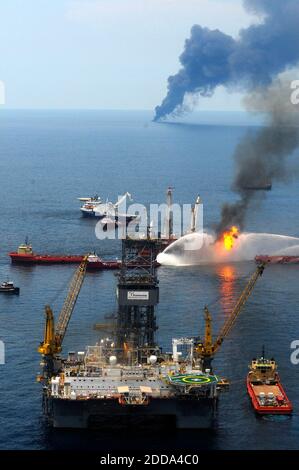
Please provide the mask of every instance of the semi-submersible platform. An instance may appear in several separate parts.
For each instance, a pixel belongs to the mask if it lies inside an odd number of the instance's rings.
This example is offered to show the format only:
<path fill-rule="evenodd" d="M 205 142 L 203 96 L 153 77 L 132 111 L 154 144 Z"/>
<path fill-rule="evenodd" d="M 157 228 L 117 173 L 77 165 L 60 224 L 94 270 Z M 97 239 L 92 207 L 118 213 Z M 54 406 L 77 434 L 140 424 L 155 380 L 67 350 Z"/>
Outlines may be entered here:
<path fill-rule="evenodd" d="M 51 425 L 56 428 L 150 427 L 211 428 L 215 420 L 219 393 L 227 388 L 228 382 L 214 373 L 212 369 L 213 356 L 230 330 L 264 268 L 260 265 L 254 272 L 216 339 L 212 339 L 210 311 L 205 306 L 205 331 L 203 340 L 197 337 L 173 338 L 171 352 L 163 352 L 156 342 L 155 335 L 157 328 L 155 308 L 159 301 L 159 289 L 156 268 L 156 248 L 154 239 L 136 240 L 128 238 L 122 242 L 122 266 L 118 276 L 117 293 L 118 309 L 110 324 L 102 327 L 110 330 L 109 338 L 101 338 L 97 344 L 87 347 L 86 352 L 71 353 L 65 358 L 61 357 L 62 343 L 86 272 L 87 258 L 86 256 L 75 273 L 56 325 L 51 308 L 47 305 L 44 339 L 38 349 L 43 357 L 43 373 L 37 378 L 43 385 L 43 410 Z"/>

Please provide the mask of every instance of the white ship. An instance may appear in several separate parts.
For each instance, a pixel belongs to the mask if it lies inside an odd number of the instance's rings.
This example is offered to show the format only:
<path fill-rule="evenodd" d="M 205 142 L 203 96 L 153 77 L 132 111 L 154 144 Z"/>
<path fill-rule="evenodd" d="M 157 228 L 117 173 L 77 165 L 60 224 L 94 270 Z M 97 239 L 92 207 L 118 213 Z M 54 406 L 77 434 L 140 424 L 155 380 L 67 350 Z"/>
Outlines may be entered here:
<path fill-rule="evenodd" d="M 81 211 L 84 216 L 93 216 L 93 214 L 96 208 L 103 204 L 103 203 L 100 197 L 96 194 L 95 196 L 91 197 L 82 197 L 78 198 L 79 201 L 84 203 L 81 207 Z"/>
<path fill-rule="evenodd" d="M 120 212 L 122 205 L 127 198 L 132 202 L 132 198 L 130 193 L 126 192 L 122 197 L 120 197 L 116 203 L 110 201 L 102 202 L 101 198 L 97 196 L 90 198 L 77 198 L 84 203 L 81 208 L 82 215 L 86 217 L 94 217 L 100 219 L 103 225 L 109 226 L 110 225 L 126 225 L 133 221 L 138 221 L 138 216 L 124 212 Z"/>

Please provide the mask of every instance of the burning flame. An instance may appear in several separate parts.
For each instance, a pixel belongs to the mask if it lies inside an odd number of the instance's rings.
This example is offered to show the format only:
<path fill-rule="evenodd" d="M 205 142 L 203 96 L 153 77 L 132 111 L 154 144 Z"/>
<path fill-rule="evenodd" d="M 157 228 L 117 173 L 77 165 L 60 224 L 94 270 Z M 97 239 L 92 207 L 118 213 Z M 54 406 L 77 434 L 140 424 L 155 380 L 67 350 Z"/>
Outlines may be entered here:
<path fill-rule="evenodd" d="M 234 247 L 235 241 L 238 238 L 239 234 L 239 230 L 236 226 L 232 226 L 229 231 L 224 232 L 222 236 L 223 240 L 223 243 L 226 250 L 229 251 Z"/>

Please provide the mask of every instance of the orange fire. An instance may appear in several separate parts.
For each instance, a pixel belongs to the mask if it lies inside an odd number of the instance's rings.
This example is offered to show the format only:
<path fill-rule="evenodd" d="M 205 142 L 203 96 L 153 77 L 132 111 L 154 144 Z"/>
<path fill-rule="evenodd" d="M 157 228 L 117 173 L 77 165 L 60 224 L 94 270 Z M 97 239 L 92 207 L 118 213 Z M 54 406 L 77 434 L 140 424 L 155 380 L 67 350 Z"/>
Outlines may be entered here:
<path fill-rule="evenodd" d="M 239 230 L 236 226 L 232 226 L 229 231 L 224 232 L 222 236 L 225 249 L 228 251 L 232 250 L 233 246 L 234 248 L 235 240 L 238 238 L 239 234 Z"/>

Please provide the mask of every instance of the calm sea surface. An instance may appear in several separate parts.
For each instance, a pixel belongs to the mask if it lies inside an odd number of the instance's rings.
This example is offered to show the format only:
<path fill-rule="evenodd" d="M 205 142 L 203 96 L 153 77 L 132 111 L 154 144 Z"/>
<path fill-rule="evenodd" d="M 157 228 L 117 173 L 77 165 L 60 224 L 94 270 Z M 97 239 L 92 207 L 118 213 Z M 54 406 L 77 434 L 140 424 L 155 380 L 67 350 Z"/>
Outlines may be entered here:
<path fill-rule="evenodd" d="M 113 200 L 126 191 L 131 192 L 136 203 L 164 203 L 167 185 L 174 186 L 175 202 L 191 203 L 199 192 L 204 202 L 204 221 L 207 228 L 218 220 L 222 202 L 233 199 L 230 187 L 233 170 L 232 153 L 238 141 L 252 123 L 235 114 L 202 114 L 195 116 L 193 123 L 177 124 L 153 124 L 148 112 L 1 111 L 0 116 L 0 281 L 10 277 L 22 289 L 19 297 L 0 296 L 0 339 L 6 343 L 6 364 L 0 366 L 0 449 L 96 449 L 100 451 L 118 449 L 166 450 L 175 444 L 178 449 L 299 449 L 299 367 L 290 363 L 290 342 L 299 338 L 298 280 L 299 266 L 275 266 L 268 268 L 214 362 L 215 371 L 231 380 L 230 390 L 220 400 L 217 429 L 211 432 L 175 433 L 171 435 L 118 435 L 114 433 L 64 432 L 49 429 L 43 419 L 41 405 L 41 386 L 34 381 L 41 361 L 36 349 L 43 336 L 44 305 L 49 302 L 57 315 L 62 305 L 74 268 L 70 266 L 34 267 L 11 267 L 7 253 L 15 249 L 28 235 L 36 252 L 59 253 L 83 253 L 94 250 L 104 257 L 111 258 L 120 255 L 120 244 L 116 241 L 99 241 L 95 235 L 95 221 L 81 218 L 77 197 L 98 193 L 105 199 Z M 214 267 L 159 268 L 160 302 L 157 312 L 159 343 L 169 351 L 172 336 L 199 335 L 203 328 L 202 306 L 209 303 L 214 316 L 214 327 L 217 331 L 244 284 L 245 277 L 254 270 L 254 264 L 248 262 Z M 92 325 L 116 310 L 115 290 L 116 280 L 112 271 L 87 275 L 64 342 L 64 351 L 81 350 L 98 340 Z M 255 417 L 246 393 L 245 381 L 248 365 L 252 358 L 261 352 L 262 345 L 278 361 L 282 380 L 295 409 L 292 418 L 260 419 Z M 276 184 L 259 209 L 251 212 L 247 225 L 247 230 L 299 236 L 299 182 L 295 180 L 285 186 Z"/>

